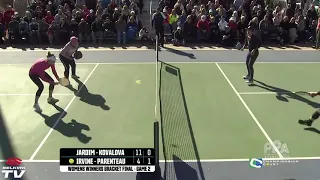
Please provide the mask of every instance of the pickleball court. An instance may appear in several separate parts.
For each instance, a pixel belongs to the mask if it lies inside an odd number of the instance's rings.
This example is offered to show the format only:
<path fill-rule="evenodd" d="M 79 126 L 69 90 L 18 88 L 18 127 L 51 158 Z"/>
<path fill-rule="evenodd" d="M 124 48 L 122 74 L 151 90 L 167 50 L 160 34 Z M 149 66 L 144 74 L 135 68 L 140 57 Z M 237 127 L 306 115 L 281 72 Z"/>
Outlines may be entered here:
<path fill-rule="evenodd" d="M 79 63 L 77 69 L 79 80 L 71 80 L 72 89 L 57 86 L 53 95 L 60 100 L 54 107 L 46 102 L 47 92 L 47 84 L 40 100 L 40 105 L 44 111 L 42 115 L 35 113 L 32 108 L 36 86 L 29 80 L 28 71 L 31 64 L 0 64 L 0 71 L 0 101 L 10 137 L 18 157 L 24 160 L 59 160 L 59 148 L 72 148 L 76 147 L 91 148 L 103 147 L 108 148 L 153 147 L 153 123 L 156 117 L 161 123 L 160 160 L 179 160 L 191 162 L 201 161 L 208 162 L 238 160 L 265 156 L 264 149 L 264 144 L 278 140 L 287 144 L 290 154 L 273 154 L 279 156 L 302 157 L 306 158 L 319 156 L 320 145 L 319 141 L 320 133 L 318 122 L 312 127 L 304 127 L 298 123 L 299 118 L 308 118 L 317 106 L 318 99 L 295 95 L 281 92 L 299 91 L 315 91 L 319 89 L 318 79 L 314 74 L 320 67 L 320 63 L 282 63 L 262 62 L 256 64 L 255 86 L 248 86 L 241 77 L 245 74 L 245 67 L 243 63 L 231 62 L 194 62 L 169 62 L 157 65 L 151 62 L 117 63 Z M 202 168 L 201 163 L 189 163 L 197 172 L 200 180 Z M 57 72 L 62 75 L 63 71 L 63 64 L 57 64 Z M 157 101 L 157 113 L 154 109 Z M 8 158 L 2 153 L 2 159 Z"/>

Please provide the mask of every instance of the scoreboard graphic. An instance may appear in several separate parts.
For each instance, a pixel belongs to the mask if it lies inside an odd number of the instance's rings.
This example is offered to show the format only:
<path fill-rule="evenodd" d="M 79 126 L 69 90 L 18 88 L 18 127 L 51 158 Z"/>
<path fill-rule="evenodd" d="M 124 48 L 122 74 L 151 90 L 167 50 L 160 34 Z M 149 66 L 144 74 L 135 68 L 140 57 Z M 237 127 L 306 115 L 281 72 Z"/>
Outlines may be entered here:
<path fill-rule="evenodd" d="M 132 148 L 116 149 L 118 148 L 91 149 L 81 148 L 83 149 L 69 148 L 60 149 L 60 171 L 63 172 L 155 172 L 155 150 L 152 148 Z"/>

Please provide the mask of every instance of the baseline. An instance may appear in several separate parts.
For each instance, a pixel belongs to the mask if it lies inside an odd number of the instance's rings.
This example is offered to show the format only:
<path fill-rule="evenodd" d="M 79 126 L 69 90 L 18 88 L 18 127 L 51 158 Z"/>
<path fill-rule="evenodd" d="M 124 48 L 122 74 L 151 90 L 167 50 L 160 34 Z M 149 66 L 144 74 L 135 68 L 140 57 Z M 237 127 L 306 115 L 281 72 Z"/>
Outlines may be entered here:
<path fill-rule="evenodd" d="M 212 61 L 208 62 L 204 61 L 166 61 L 166 63 L 173 64 L 216 64 L 214 63 L 221 64 L 245 64 L 245 62 L 229 61 Z M 97 64 L 102 65 L 140 65 L 155 64 L 154 60 L 153 62 L 149 61 L 151 62 L 117 62 L 119 63 L 113 62 L 104 62 L 106 63 L 98 62 L 92 62 L 88 63 L 84 62 L 77 62 L 77 65 L 93 65 Z M 283 62 L 263 61 L 258 61 L 260 62 L 255 62 L 255 64 L 319 64 L 320 62 L 305 61 L 289 62 Z M 10 64 L 0 63 L 0 66 L 12 66 L 25 65 L 29 65 L 33 63 L 22 63 Z M 57 61 L 56 65 L 63 65 L 62 63 L 58 63 Z"/>
<path fill-rule="evenodd" d="M 0 94 L 0 96 L 35 96 L 34 92 L 33 94 L 25 94 L 21 93 L 23 94 Z M 52 95 L 63 96 L 72 96 L 75 94 L 54 94 Z M 47 96 L 50 94 L 41 94 Z"/>

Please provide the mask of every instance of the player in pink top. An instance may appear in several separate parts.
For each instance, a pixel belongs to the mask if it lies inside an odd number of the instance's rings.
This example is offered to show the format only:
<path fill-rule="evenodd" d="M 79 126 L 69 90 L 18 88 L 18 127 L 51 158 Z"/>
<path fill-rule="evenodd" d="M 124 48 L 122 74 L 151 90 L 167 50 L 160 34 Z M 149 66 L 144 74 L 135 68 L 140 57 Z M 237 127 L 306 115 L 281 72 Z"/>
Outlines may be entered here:
<path fill-rule="evenodd" d="M 41 113 L 42 111 L 38 103 L 38 101 L 43 91 L 44 87 L 43 82 L 42 84 L 41 80 L 46 82 L 50 84 L 49 87 L 49 96 L 47 100 L 48 103 L 53 104 L 59 101 L 59 100 L 52 97 L 53 92 L 54 88 L 55 85 L 59 84 L 59 82 L 55 82 L 51 77 L 46 71 L 47 69 L 51 68 L 52 71 L 56 79 L 59 81 L 59 77 L 56 71 L 55 67 L 56 57 L 48 51 L 47 57 L 38 59 L 31 67 L 29 72 L 29 76 L 34 83 L 38 86 L 38 89 L 36 93 L 35 100 L 33 107 L 34 108 L 36 112 Z"/>

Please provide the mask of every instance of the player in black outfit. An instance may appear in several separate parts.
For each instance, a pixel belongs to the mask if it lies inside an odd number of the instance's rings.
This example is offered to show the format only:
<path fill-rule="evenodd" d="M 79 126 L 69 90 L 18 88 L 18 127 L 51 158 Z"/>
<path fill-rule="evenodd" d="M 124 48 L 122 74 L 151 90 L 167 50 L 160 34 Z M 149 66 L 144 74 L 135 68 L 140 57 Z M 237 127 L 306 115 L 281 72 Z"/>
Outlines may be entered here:
<path fill-rule="evenodd" d="M 247 55 L 246 60 L 247 71 L 248 71 L 247 75 L 243 77 L 243 78 L 247 80 L 246 82 L 250 84 L 254 83 L 253 82 L 254 73 L 254 69 L 253 66 L 257 58 L 258 58 L 259 52 L 260 42 L 261 44 L 259 37 L 253 33 L 255 29 L 249 26 L 247 32 L 247 37 L 243 47 L 241 50 L 243 50 L 247 44 L 249 50 Z"/>
<path fill-rule="evenodd" d="M 311 126 L 314 121 L 319 118 L 320 114 L 320 108 L 318 108 L 312 115 L 308 120 L 299 120 L 299 123 L 303 125 Z M 310 96 L 313 97 L 320 95 L 320 91 L 313 93 L 309 93 Z"/>

